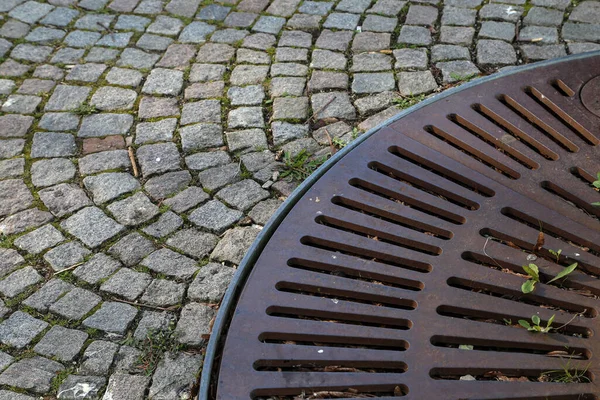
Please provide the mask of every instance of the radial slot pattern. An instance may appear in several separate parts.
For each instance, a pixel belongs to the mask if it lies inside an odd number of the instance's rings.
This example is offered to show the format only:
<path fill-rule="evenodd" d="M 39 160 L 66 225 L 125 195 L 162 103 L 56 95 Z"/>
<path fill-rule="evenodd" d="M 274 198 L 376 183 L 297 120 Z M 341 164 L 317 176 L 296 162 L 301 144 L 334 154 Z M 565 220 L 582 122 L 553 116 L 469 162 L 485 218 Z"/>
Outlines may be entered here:
<path fill-rule="evenodd" d="M 417 110 L 379 130 L 333 166 L 295 205 L 266 245 L 245 284 L 229 326 L 213 391 L 217 399 L 407 398 L 420 399 L 598 399 L 596 377 L 600 369 L 596 360 L 600 345 L 593 339 L 598 327 L 600 284 L 600 209 L 590 205 L 600 197 L 591 184 L 600 168 L 600 119 L 582 105 L 579 95 L 583 86 L 600 73 L 600 56 L 539 67 L 476 85 Z M 532 262 L 539 266 L 541 282 L 530 295 L 521 293 L 521 284 L 529 277 L 521 266 Z M 516 323 L 521 319 L 530 320 L 532 315 L 539 316 L 543 325 L 554 315 L 551 333 L 531 333 Z M 576 261 L 579 267 L 565 279 L 547 283 L 563 269 Z M 559 382 L 565 370 L 575 378 L 568 384 Z"/>

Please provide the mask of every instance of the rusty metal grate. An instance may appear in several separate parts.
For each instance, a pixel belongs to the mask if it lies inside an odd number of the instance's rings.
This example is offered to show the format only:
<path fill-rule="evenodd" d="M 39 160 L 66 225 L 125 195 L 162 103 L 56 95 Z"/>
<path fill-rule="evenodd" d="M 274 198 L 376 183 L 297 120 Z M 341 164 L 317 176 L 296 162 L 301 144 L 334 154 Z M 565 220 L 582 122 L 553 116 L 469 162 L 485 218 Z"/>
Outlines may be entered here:
<path fill-rule="evenodd" d="M 600 168 L 600 77 L 600 55 L 553 63 L 475 85 L 422 107 L 385 126 L 343 157 L 301 197 L 272 235 L 255 263 L 233 312 L 212 389 L 218 400 L 245 399 L 379 398 L 434 399 L 597 399 L 600 343 L 597 339 L 600 286 L 600 209 L 590 204 L 600 199 L 591 184 Z M 569 263 L 578 262 L 580 267 L 562 283 L 540 284 L 533 293 L 525 295 L 519 290 L 527 275 L 521 267 L 535 259 L 545 283 Z M 554 333 L 530 333 L 515 322 L 538 314 L 544 322 L 555 314 Z M 566 370 L 582 377 L 571 383 L 556 383 L 549 371 Z M 541 230 L 546 241 L 540 251 L 534 251 Z M 549 250 L 563 250 L 558 258 Z"/>

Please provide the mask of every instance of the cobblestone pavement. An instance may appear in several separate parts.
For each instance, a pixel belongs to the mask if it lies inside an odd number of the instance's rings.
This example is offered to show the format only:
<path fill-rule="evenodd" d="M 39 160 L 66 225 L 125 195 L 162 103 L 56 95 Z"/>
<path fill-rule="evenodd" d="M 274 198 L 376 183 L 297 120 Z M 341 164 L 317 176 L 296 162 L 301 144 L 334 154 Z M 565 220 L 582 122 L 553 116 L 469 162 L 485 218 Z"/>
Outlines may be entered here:
<path fill-rule="evenodd" d="M 185 399 L 193 395 L 203 350 L 218 303 L 246 249 L 278 206 L 299 181 L 335 149 L 423 97 L 482 74 L 519 64 L 600 48 L 600 2 L 559 0 L 410 0 L 240 0 L 61 0 L 0 0 L 0 256 L 0 400 L 40 398 Z"/>

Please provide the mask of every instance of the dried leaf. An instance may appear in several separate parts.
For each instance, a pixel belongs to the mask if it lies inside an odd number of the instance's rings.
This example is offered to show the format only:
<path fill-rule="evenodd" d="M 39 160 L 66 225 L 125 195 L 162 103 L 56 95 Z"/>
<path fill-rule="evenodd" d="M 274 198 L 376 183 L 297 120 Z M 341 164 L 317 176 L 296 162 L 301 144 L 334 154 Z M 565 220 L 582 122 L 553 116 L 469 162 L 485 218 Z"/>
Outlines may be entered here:
<path fill-rule="evenodd" d="M 545 241 L 544 234 L 541 230 L 538 235 L 536 243 L 534 247 L 534 252 L 537 252 L 541 250 L 544 245 Z"/>

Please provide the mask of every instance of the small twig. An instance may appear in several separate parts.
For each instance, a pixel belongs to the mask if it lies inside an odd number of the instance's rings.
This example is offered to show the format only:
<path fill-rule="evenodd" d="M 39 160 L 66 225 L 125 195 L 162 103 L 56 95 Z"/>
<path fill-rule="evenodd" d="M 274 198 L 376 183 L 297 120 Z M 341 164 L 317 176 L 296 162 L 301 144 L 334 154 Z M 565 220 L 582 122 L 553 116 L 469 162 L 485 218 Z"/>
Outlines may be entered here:
<path fill-rule="evenodd" d="M 559 327 L 555 328 L 552 328 L 556 331 L 563 328 L 567 326 L 577 317 L 583 316 L 583 315 L 587 310 L 588 309 L 584 309 L 584 311 L 580 313 L 575 314 L 568 322 Z"/>
<path fill-rule="evenodd" d="M 139 303 L 132 302 L 120 299 L 114 298 L 111 300 L 137 306 L 153 309 L 164 311 L 173 311 L 180 307 L 178 306 L 164 307 L 152 306 L 147 304 Z"/>
<path fill-rule="evenodd" d="M 83 264 L 84 264 L 84 262 L 80 262 L 80 263 L 75 264 L 71 266 L 58 271 L 53 274 L 56 275 L 57 275 L 64 272 L 74 269 L 79 266 Z"/>
<path fill-rule="evenodd" d="M 504 268 L 492 257 L 486 252 L 486 247 L 490 238 L 489 235 L 486 239 L 486 242 L 485 242 L 482 250 L 485 255 L 489 258 L 496 263 L 496 265 L 502 269 Z"/>
<path fill-rule="evenodd" d="M 331 137 L 326 127 L 324 130 L 326 134 L 330 145 L 331 153 L 332 157 L 337 151 L 337 150 L 334 145 Z"/>
<path fill-rule="evenodd" d="M 326 109 L 326 108 L 338 97 L 334 95 L 328 102 L 315 112 L 313 114 L 306 122 L 307 123 L 311 122 L 311 120 L 314 120 L 318 115 L 320 113 Z"/>
<path fill-rule="evenodd" d="M 137 164 L 136 163 L 134 154 L 132 146 L 128 148 L 128 153 L 131 165 L 132 165 L 133 172 L 135 177 L 138 177 L 139 173 L 138 172 Z"/>

